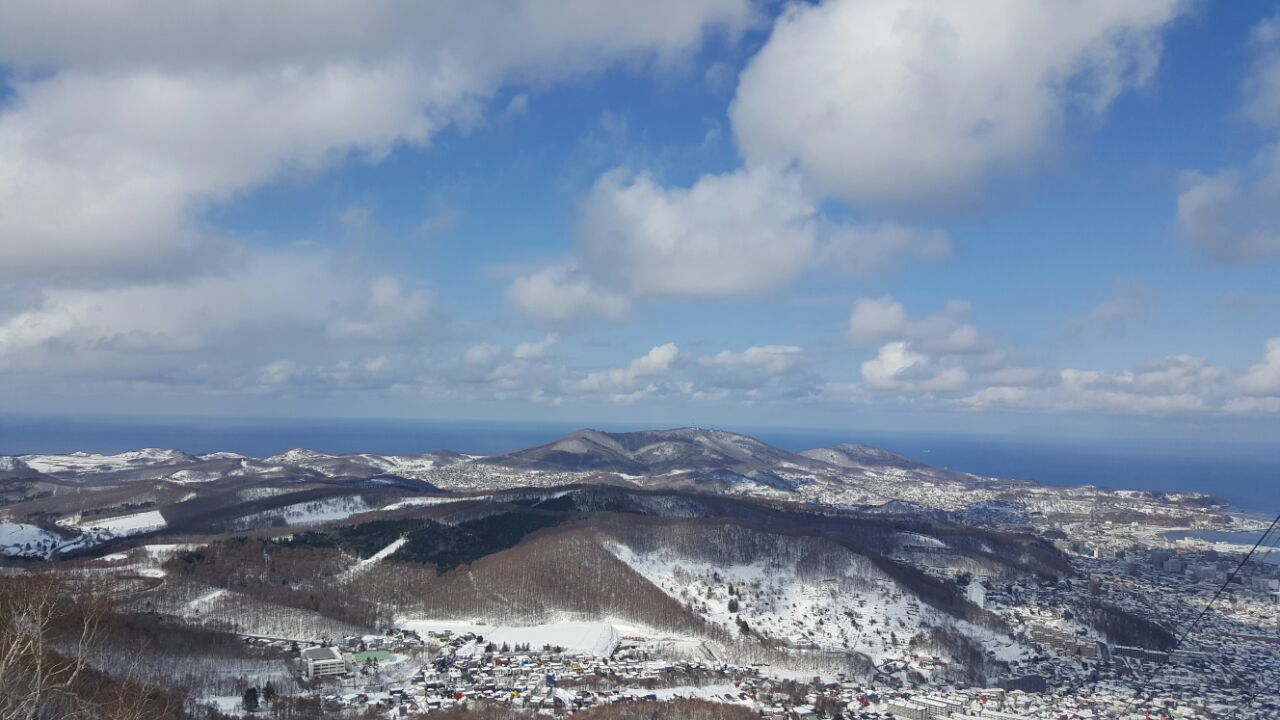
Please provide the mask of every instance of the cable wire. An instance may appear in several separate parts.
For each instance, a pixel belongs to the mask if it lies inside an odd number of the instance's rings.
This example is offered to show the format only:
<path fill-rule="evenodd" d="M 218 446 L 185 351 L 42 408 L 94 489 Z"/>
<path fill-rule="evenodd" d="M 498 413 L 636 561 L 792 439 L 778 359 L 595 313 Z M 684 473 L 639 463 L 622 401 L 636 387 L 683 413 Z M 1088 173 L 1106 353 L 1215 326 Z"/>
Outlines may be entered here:
<path fill-rule="evenodd" d="M 1150 684 L 1168 664 L 1190 634 L 1201 621 L 1245 566 L 1256 551 L 1266 540 L 1280 522 L 1280 514 L 1276 515 L 1267 529 L 1214 594 L 1197 616 L 1187 627 L 1177 639 L 1174 646 L 1134 693 L 1134 698 L 1129 702 L 1126 712 L 1135 707 Z"/>

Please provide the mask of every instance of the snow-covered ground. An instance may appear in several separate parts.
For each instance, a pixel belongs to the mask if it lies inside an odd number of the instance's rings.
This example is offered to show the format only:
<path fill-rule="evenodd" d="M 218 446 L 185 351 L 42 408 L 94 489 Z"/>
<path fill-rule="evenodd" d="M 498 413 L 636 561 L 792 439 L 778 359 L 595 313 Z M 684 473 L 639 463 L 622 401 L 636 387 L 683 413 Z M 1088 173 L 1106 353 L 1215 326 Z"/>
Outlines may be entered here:
<path fill-rule="evenodd" d="M 360 575 L 378 563 L 397 552 L 407 541 L 407 537 L 401 537 L 369 557 L 360 560 L 347 571 L 342 579 L 344 581 L 348 581 Z"/>
<path fill-rule="evenodd" d="M 849 553 L 846 566 L 841 573 L 798 573 L 793 564 L 772 560 L 732 566 L 668 554 L 638 554 L 625 545 L 611 544 L 609 550 L 660 589 L 702 617 L 736 633 L 739 620 L 745 621 L 752 632 L 783 642 L 790 647 L 861 653 L 878 663 L 907 654 L 910 639 L 930 626 L 956 625 L 953 619 L 922 603 L 862 557 Z M 990 632 L 965 624 L 966 633 L 1007 653 L 1011 642 Z"/>
<path fill-rule="evenodd" d="M 344 496 L 290 505 L 245 516 L 233 522 L 234 529 L 251 529 L 268 526 L 278 521 L 282 521 L 289 526 L 303 526 L 344 519 L 352 515 L 375 509 L 358 496 Z"/>
<path fill-rule="evenodd" d="M 112 455 L 106 455 L 77 452 L 60 455 L 24 455 L 18 457 L 25 465 L 38 472 L 49 474 L 66 473 L 85 473 L 108 472 L 141 468 L 163 463 L 180 461 L 190 458 L 180 451 L 149 448 Z"/>
<path fill-rule="evenodd" d="M 46 557 L 63 540 L 58 536 L 35 525 L 7 522 L 0 522 L 0 555 L 11 556 L 31 556 Z"/>
<path fill-rule="evenodd" d="M 589 653 L 601 657 L 609 657 L 618 646 L 622 633 L 619 626 L 609 622 L 565 621 L 529 626 L 488 625 L 480 623 L 410 619 L 397 620 L 397 626 L 423 633 L 451 631 L 456 634 L 473 633 L 484 637 L 485 641 L 501 645 L 505 643 L 512 646 L 526 644 L 536 649 L 549 645 Z"/>
<path fill-rule="evenodd" d="M 157 510 L 153 510 L 144 512 L 105 518 L 95 518 L 88 520 L 82 520 L 79 524 L 80 528 L 87 531 L 95 531 L 115 537 L 123 537 L 162 529 L 166 527 L 167 523 L 161 512 Z"/>
<path fill-rule="evenodd" d="M 380 508 L 385 511 L 399 510 L 414 507 L 439 505 L 478 499 L 476 498 L 436 497 L 419 497 L 409 498 L 392 503 Z"/>

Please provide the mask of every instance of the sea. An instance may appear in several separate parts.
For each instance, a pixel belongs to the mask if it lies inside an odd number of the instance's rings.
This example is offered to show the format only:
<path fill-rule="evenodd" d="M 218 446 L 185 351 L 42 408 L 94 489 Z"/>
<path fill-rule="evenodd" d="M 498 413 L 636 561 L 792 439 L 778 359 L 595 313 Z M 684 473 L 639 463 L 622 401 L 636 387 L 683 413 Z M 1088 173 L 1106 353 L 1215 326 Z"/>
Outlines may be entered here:
<path fill-rule="evenodd" d="M 1062 487 L 1087 484 L 1110 488 L 1207 492 L 1225 500 L 1244 513 L 1270 518 L 1280 511 L 1280 444 L 1095 440 L 958 433 L 926 433 L 856 429 L 816 429 L 719 426 L 792 451 L 852 442 L 878 446 L 935 466 L 987 476 L 1024 479 Z M 408 453 L 444 449 L 473 454 L 498 454 L 543 443 L 583 426 L 579 424 L 544 422 L 331 420 L 194 418 L 149 419 L 90 417 L 63 418 L 0 416 L 0 455 L 73 452 L 113 453 L 145 447 L 176 448 L 192 453 L 231 451 L 260 457 L 299 447 L 328 452 Z M 620 424 L 594 425 L 609 431 L 644 429 Z"/>

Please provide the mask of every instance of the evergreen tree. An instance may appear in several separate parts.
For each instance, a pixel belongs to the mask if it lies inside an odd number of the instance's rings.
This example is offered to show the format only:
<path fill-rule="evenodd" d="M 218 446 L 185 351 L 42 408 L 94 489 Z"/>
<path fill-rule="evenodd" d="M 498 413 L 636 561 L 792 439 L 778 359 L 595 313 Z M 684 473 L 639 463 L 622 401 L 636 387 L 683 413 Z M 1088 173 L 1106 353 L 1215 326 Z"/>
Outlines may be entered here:
<path fill-rule="evenodd" d="M 253 712 L 257 710 L 259 706 L 259 694 L 257 688 L 251 687 L 245 690 L 242 697 L 242 704 L 245 710 L 249 712 Z"/>

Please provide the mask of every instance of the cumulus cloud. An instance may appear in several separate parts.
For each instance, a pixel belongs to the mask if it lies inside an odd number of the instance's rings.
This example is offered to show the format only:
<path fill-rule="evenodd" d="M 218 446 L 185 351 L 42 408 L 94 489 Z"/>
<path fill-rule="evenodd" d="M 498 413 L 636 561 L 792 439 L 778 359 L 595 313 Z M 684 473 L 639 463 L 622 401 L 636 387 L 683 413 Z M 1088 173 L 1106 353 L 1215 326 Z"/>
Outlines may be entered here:
<path fill-rule="evenodd" d="M 37 304 L 0 320 L 0 372 L 35 373 L 51 377 L 130 378 L 163 384 L 200 382 L 211 392 L 249 386 L 268 387 L 270 383 L 240 381 L 249 366 L 277 361 L 282 353 L 325 357 L 324 362 L 355 362 L 349 359 L 330 360 L 334 354 L 367 354 L 370 345 L 416 341 L 431 325 L 431 302 L 425 291 L 409 290 L 399 279 L 368 275 L 344 266 L 326 252 L 284 250 L 247 253 L 219 271 L 188 278 L 95 288 L 53 287 L 41 290 Z M 323 372 L 294 372 L 294 379 L 324 377 Z"/>
<path fill-rule="evenodd" d="M 1247 395 L 1264 396 L 1280 396 L 1280 337 L 1269 339 L 1265 345 L 1263 361 L 1250 367 L 1240 379 L 1238 384 L 1241 392 Z"/>
<path fill-rule="evenodd" d="M 323 330 L 335 306 L 344 307 L 357 303 L 347 281 L 327 257 L 286 252 L 257 254 L 225 272 L 188 281 L 173 281 L 90 290 L 52 288 L 44 291 L 40 307 L 13 315 L 0 325 L 0 357 L 10 358 L 56 347 L 67 349 L 110 349 L 135 352 L 201 350 L 228 333 L 290 327 Z"/>
<path fill-rule="evenodd" d="M 1240 167 L 1230 167 L 1210 172 L 1188 170 L 1182 174 L 1180 193 L 1177 200 L 1177 220 L 1186 239 L 1215 261 L 1226 263 L 1245 263 L 1280 256 L 1280 143 L 1274 141 L 1261 147 L 1250 162 Z M 1256 26 L 1252 34 L 1253 64 L 1243 86 L 1242 116 L 1262 128 L 1272 130 L 1280 129 L 1280 14 Z"/>
<path fill-rule="evenodd" d="M 581 218 L 576 231 L 577 258 L 572 265 L 554 265 L 517 277 L 508 288 L 508 299 L 525 314 L 541 320 L 562 321 L 583 315 L 616 319 L 625 313 L 633 299 L 657 297 L 722 297 L 759 295 L 784 288 L 805 272 L 819 269 L 861 276 L 885 269 L 900 257 L 939 257 L 950 251 L 950 238 L 942 231 L 917 229 L 888 222 L 869 224 L 826 222 L 820 215 L 818 202 L 806 192 L 797 174 L 761 168 L 703 176 L 688 187 L 665 186 L 650 175 L 615 170 L 601 177 L 583 201 Z"/>
<path fill-rule="evenodd" d="M 908 340 L 920 348 L 951 353 L 978 352 L 986 349 L 979 339 L 977 329 L 966 321 L 970 308 L 969 303 L 959 300 L 949 300 L 944 312 L 918 319 L 911 318 L 902 303 L 890 295 L 876 298 L 860 298 L 854 302 L 848 325 L 849 335 L 855 342 L 883 342 L 887 340 Z"/>
<path fill-rule="evenodd" d="M 1101 412 L 1135 414 L 1213 413 L 1272 413 L 1280 396 L 1280 337 L 1267 341 L 1262 361 L 1242 371 L 1233 371 L 1214 365 L 1204 358 L 1186 354 L 1163 357 L 1130 369 L 1108 370 L 1073 368 L 1050 370 L 1021 363 L 1006 350 L 966 341 L 957 345 L 951 341 L 968 304 L 955 300 L 947 313 L 914 321 L 899 302 L 890 297 L 859 299 L 850 320 L 850 334 L 862 341 L 883 341 L 875 355 L 859 364 L 861 382 L 855 386 L 829 384 L 824 394 L 830 399 L 847 401 L 891 397 L 914 401 L 929 400 L 943 406 L 979 409 L 1002 408 L 1058 412 Z M 976 341 L 977 332 L 970 327 L 962 336 Z"/>
<path fill-rule="evenodd" d="M 1253 65 L 1243 84 L 1243 102 L 1242 113 L 1244 117 L 1261 127 L 1280 128 L 1280 12 L 1271 18 L 1258 24 L 1251 31 L 1251 46 L 1255 53 Z"/>
<path fill-rule="evenodd" d="M 304 391 L 328 393 L 336 391 L 354 391 L 384 388 L 398 381 L 398 376 L 393 371 L 393 363 L 385 356 L 375 356 L 354 360 L 346 360 L 327 365 L 307 365 L 291 360 L 279 360 L 262 365 L 252 375 L 242 389 L 248 393 L 261 394 Z"/>
<path fill-rule="evenodd" d="M 387 276 L 381 276 L 373 279 L 369 286 L 368 299 L 360 315 L 334 320 L 328 327 L 328 334 L 336 339 L 374 342 L 397 342 L 421 337 L 426 330 L 433 304 L 431 294 L 423 289 L 405 289 L 398 278 Z"/>
<path fill-rule="evenodd" d="M 770 373 L 777 374 L 785 372 L 795 367 L 803 358 L 803 349 L 797 346 L 783 345 L 768 345 L 766 346 L 752 346 L 738 353 L 725 349 L 714 355 L 700 358 L 699 363 L 705 367 L 732 369 L 743 368 L 757 368 Z"/>
<path fill-rule="evenodd" d="M 796 166 L 827 195 L 863 206 L 895 206 L 967 195 L 990 174 L 1021 165 L 1037 157 L 1052 139 L 1067 107 L 1104 111 L 1121 91 L 1146 82 L 1158 63 L 1161 33 L 1184 7 L 1178 0 L 1095 0 L 1073 3 L 990 0 L 981 6 L 908 0 L 829 0 L 821 4 L 792 4 L 779 18 L 767 43 L 743 71 L 731 110 L 733 128 L 748 166 Z"/>
<path fill-rule="evenodd" d="M 678 347 L 673 342 L 653 347 L 644 355 L 633 360 L 625 367 L 609 369 L 590 373 L 577 382 L 577 389 L 583 393 L 606 396 L 615 401 L 631 402 L 658 389 L 654 379 L 668 372 L 679 355 Z"/>
<path fill-rule="evenodd" d="M 861 375 L 865 386 L 873 390 L 895 390 L 916 393 L 957 390 L 964 386 L 968 379 L 967 371 L 963 367 L 956 365 L 940 367 L 927 355 L 912 351 L 908 342 L 896 341 L 881 346 L 876 357 L 861 364 Z"/>
<path fill-rule="evenodd" d="M 426 147 L 444 127 L 472 128 L 503 97 L 514 114 L 523 104 L 521 90 L 600 71 L 611 64 L 667 66 L 690 54 L 709 32 L 736 34 L 754 17 L 748 0 L 662 0 L 653 3 L 488 1 L 415 4 L 340 0 L 260 6 L 234 2 L 213 7 L 125 2 L 83 5 L 71 13 L 39 5 L 0 7 L 0 60 L 8 93 L 0 107 L 0 282 L 7 290 L 0 322 L 0 367 L 58 372 L 130 374 L 213 379 L 205 369 L 218 363 L 222 380 L 259 363 L 262 380 L 338 378 L 332 355 L 359 353 L 362 345 L 420 341 L 433 322 L 435 299 L 415 282 L 340 268 L 323 248 L 299 246 L 285 253 L 256 249 L 251 239 L 221 233 L 207 221 L 210 211 L 270 183 L 312 174 L 347 161 L 378 162 L 402 146 Z M 290 342 L 305 338 L 294 350 L 330 356 L 303 364 L 266 357 Z M 616 317 L 625 312 L 622 299 L 606 294 L 591 298 L 599 313 Z M 583 293 L 570 283 L 550 303 L 581 303 Z M 456 220 L 445 214 L 423 224 L 423 233 L 435 232 Z M 536 301 L 537 285 L 523 293 Z"/>
<path fill-rule="evenodd" d="M 516 278 L 508 286 L 507 297 L 514 307 L 532 319 L 550 323 L 562 323 L 585 317 L 617 321 L 625 317 L 630 311 L 631 302 L 627 296 L 600 286 L 584 273 L 568 265 L 557 265 L 540 269 Z"/>
<path fill-rule="evenodd" d="M 494 365 L 501 351 L 501 346 L 493 343 L 480 343 L 469 347 L 463 355 L 463 363 L 468 366 L 482 368 L 489 368 Z"/>
<path fill-rule="evenodd" d="M 647 175 L 629 176 L 617 170 L 600 178 L 584 201 L 579 237 L 582 258 L 593 276 L 611 281 L 638 295 L 717 296 L 763 292 L 783 286 L 808 265 L 815 244 L 814 204 L 801 190 L 798 179 L 791 175 L 760 171 L 704 176 L 689 188 L 664 188 Z"/>
<path fill-rule="evenodd" d="M 1267 414 L 1280 412 L 1280 337 L 1266 341 L 1263 360 L 1242 372 L 1234 372 L 1213 365 L 1203 358 L 1189 355 L 1170 356 L 1127 370 L 1104 371 L 1069 368 L 1059 371 L 1052 381 L 1020 386 L 993 385 L 977 387 L 960 399 L 962 404 L 978 408 L 1007 407 L 1063 412 L 1100 411 L 1133 414 L 1211 413 Z"/>
<path fill-rule="evenodd" d="M 0 274 L 11 280 L 33 272 L 60 277 L 127 275 L 172 268 L 207 238 L 193 217 L 207 207 L 287 173 L 314 170 L 354 154 L 377 160 L 399 144 L 425 145 L 443 126 L 473 120 L 503 83 L 553 80 L 598 69 L 603 63 L 639 57 L 671 58 L 689 50 L 714 26 L 736 33 L 752 15 L 746 0 L 663 1 L 654 3 L 598 2 L 585 7 L 569 2 L 361 3 L 340 0 L 323 3 L 286 3 L 267 11 L 246 2 L 204 9 L 180 3 L 159 7 L 130 2 L 60 12 L 33 4 L 0 9 L 0 63 L 15 71 L 14 92 L 0 116 Z"/>
<path fill-rule="evenodd" d="M 512 355 L 517 359 L 528 360 L 540 359 L 546 356 L 551 347 L 555 345 L 559 340 L 559 336 L 554 333 L 549 333 L 541 341 L 531 341 L 519 343 L 515 348 Z"/>
<path fill-rule="evenodd" d="M 749 347 L 739 352 L 726 349 L 715 354 L 698 358 L 698 374 L 690 388 L 699 400 L 724 399 L 730 390 L 754 393 L 755 397 L 776 390 L 785 393 L 803 392 L 809 383 L 809 378 L 799 376 L 808 359 L 802 347 L 791 345 L 763 345 Z"/>

